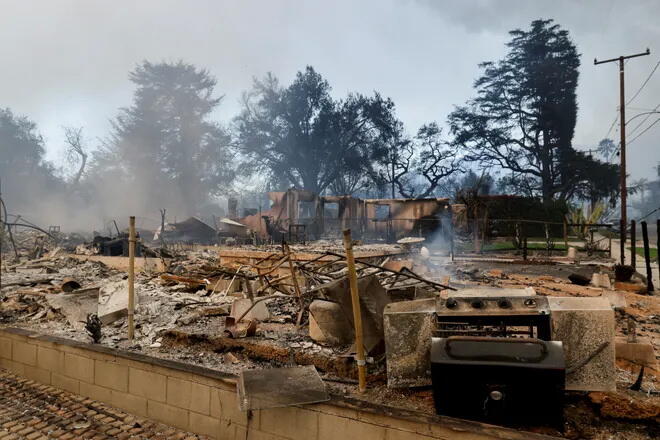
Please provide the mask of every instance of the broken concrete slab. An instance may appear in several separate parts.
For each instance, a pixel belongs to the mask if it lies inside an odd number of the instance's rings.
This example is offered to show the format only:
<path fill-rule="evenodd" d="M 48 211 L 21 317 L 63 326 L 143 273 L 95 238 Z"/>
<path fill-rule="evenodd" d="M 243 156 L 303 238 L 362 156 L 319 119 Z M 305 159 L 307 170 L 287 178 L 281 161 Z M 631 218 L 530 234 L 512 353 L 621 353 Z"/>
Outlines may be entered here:
<path fill-rule="evenodd" d="M 85 323 L 88 314 L 97 314 L 99 288 L 92 288 L 81 291 L 80 290 L 75 293 L 64 293 L 49 295 L 45 296 L 50 307 L 58 311 L 65 316 L 68 323 L 76 329 L 83 330 Z"/>
<path fill-rule="evenodd" d="M 383 345 L 383 312 L 387 304 L 391 301 L 386 291 L 375 276 L 372 275 L 358 279 L 358 293 L 360 300 L 363 325 L 363 341 L 365 348 L 368 353 L 375 349 L 382 351 Z M 322 291 L 325 296 L 340 305 L 343 313 L 353 329 L 354 323 L 349 283 L 347 278 L 343 278 L 335 282 L 329 283 Z"/>
<path fill-rule="evenodd" d="M 396 388 L 431 385 L 431 370 L 430 355 L 432 334 L 434 327 L 434 315 L 436 308 L 436 299 L 422 299 L 418 300 L 391 303 L 384 310 L 384 327 L 386 350 L 386 360 L 388 387 Z"/>
<path fill-rule="evenodd" d="M 615 348 L 614 338 L 615 334 L 615 318 L 613 310 L 608 299 L 604 297 L 547 297 L 551 313 L 552 331 L 552 339 L 562 341 L 566 358 L 567 371 L 566 378 L 566 390 L 595 391 L 614 391 L 616 387 Z M 574 371 L 570 371 L 572 367 L 576 367 Z M 587 363 L 580 366 L 583 362 Z"/>
<path fill-rule="evenodd" d="M 615 350 L 617 359 L 622 359 L 641 365 L 652 368 L 657 368 L 657 361 L 653 345 L 650 339 L 647 338 L 637 337 L 637 342 L 628 342 L 624 337 L 616 337 L 616 348 Z"/>
<path fill-rule="evenodd" d="M 591 284 L 595 287 L 600 287 L 608 290 L 612 288 L 612 285 L 608 274 L 604 273 L 593 273 L 592 275 Z"/>
<path fill-rule="evenodd" d="M 330 400 L 324 383 L 313 365 L 241 371 L 238 379 L 237 390 L 240 409 L 244 411 L 258 409 L 262 410 L 266 409 L 309 404 L 323 402 Z"/>
<path fill-rule="evenodd" d="M 67 256 L 83 261 L 94 261 L 101 262 L 109 267 L 124 271 L 128 271 L 129 261 L 129 257 L 117 256 L 87 255 L 70 254 Z M 143 257 L 141 258 L 135 258 L 134 262 L 136 272 L 162 272 L 166 270 L 164 261 L 159 258 L 151 257 Z"/>
<path fill-rule="evenodd" d="M 270 313 L 266 304 L 267 301 L 260 301 L 247 313 L 243 320 L 252 320 L 265 321 L 270 319 Z M 230 316 L 237 320 L 252 304 L 252 300 L 248 298 L 237 298 L 232 304 Z"/>
<path fill-rule="evenodd" d="M 611 305 L 615 310 L 625 308 L 627 305 L 627 301 L 624 293 L 620 291 L 607 290 L 603 292 L 603 296 L 609 300 Z"/>
<path fill-rule="evenodd" d="M 100 287 L 98 298 L 98 317 L 104 325 L 111 323 L 122 317 L 127 316 L 128 306 L 128 280 L 122 280 L 106 283 Z M 139 302 L 139 296 L 137 286 L 135 292 L 135 301 L 136 307 Z"/>
<path fill-rule="evenodd" d="M 313 340 L 322 345 L 345 345 L 350 343 L 353 339 L 354 332 L 349 322 L 343 313 L 339 304 L 328 301 L 320 300 L 314 300 L 309 307 L 310 314 L 309 329 L 309 335 Z"/>

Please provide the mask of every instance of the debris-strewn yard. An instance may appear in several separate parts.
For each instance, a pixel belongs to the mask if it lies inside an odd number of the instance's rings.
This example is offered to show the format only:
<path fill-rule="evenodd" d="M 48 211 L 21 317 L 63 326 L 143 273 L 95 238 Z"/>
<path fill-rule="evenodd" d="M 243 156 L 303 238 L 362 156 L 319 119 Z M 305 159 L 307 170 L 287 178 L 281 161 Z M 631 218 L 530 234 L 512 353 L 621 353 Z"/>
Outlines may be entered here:
<path fill-rule="evenodd" d="M 2 275 L 0 323 L 92 343 L 88 315 L 99 315 L 101 337 L 98 344 L 191 363 L 236 374 L 243 370 L 293 365 L 315 365 L 330 391 L 383 404 L 434 413 L 431 388 L 393 389 L 387 387 L 386 358 L 376 339 L 368 350 L 368 391 L 358 394 L 350 325 L 330 335 L 323 322 L 308 312 L 317 299 L 336 301 L 346 277 L 346 265 L 340 243 L 328 241 L 305 245 L 260 247 L 245 246 L 171 251 L 171 258 L 162 258 L 159 266 L 142 265 L 136 277 L 135 340 L 128 340 L 126 310 L 127 273 L 109 266 L 124 267 L 123 257 L 111 257 L 107 265 L 90 257 L 73 256 L 56 247 L 37 258 L 22 256 L 19 261 L 7 262 Z M 592 282 L 583 286 L 570 282 L 569 276 L 577 274 L 589 280 L 613 279 L 612 262 L 602 259 L 579 265 L 559 256 L 535 264 L 500 260 L 495 253 L 487 259 L 462 258 L 452 262 L 447 256 L 399 245 L 355 245 L 361 294 L 379 300 L 383 294 L 391 301 L 446 297 L 451 290 L 480 287 L 533 288 L 539 296 L 607 297 L 615 308 L 618 338 L 631 341 L 633 331 L 638 341 L 649 341 L 660 354 L 660 297 L 645 294 L 634 277 L 630 283 L 599 287 Z M 565 433 L 553 429 L 523 425 L 524 429 L 575 438 L 605 439 L 618 438 L 651 439 L 660 435 L 660 369 L 646 364 L 641 383 L 630 389 L 638 381 L 641 365 L 634 359 L 617 358 L 617 392 L 567 392 Z"/>

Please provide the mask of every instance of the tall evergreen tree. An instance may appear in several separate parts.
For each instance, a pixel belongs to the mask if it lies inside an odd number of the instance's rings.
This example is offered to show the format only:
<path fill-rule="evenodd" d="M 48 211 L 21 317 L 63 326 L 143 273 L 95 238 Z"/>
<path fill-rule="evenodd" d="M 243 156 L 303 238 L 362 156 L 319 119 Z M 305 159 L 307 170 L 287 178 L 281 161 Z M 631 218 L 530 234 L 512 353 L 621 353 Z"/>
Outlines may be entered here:
<path fill-rule="evenodd" d="M 122 109 L 113 123 L 113 132 L 103 154 L 96 156 L 118 167 L 141 185 L 145 196 L 142 200 L 152 204 L 148 209 L 155 210 L 164 206 L 171 206 L 175 200 L 187 215 L 193 215 L 213 195 L 219 194 L 232 177 L 230 150 L 230 137 L 221 126 L 210 120 L 210 116 L 220 103 L 222 98 L 214 95 L 216 80 L 207 71 L 181 61 L 174 63 L 152 63 L 145 60 L 128 77 L 137 86 L 132 107 Z"/>
<path fill-rule="evenodd" d="M 483 73 L 475 83 L 477 97 L 455 110 L 449 117 L 450 127 L 455 136 L 455 143 L 468 151 L 467 159 L 481 164 L 506 170 L 510 173 L 509 182 L 527 195 L 539 195 L 547 202 L 553 199 L 566 199 L 576 195 L 583 180 L 589 177 L 588 169 L 602 165 L 598 161 L 576 152 L 572 145 L 577 116 L 576 90 L 578 82 L 579 55 L 567 32 L 551 20 L 532 21 L 530 30 L 512 30 L 508 53 L 501 61 L 482 63 Z"/>

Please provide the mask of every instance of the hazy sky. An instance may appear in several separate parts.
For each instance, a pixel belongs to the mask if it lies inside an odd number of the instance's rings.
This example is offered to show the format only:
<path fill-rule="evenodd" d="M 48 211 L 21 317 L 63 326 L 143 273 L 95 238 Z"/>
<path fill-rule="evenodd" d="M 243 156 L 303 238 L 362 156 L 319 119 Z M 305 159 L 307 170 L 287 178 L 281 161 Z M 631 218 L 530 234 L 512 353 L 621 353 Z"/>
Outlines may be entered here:
<path fill-rule="evenodd" d="M 184 60 L 209 69 L 218 79 L 218 92 L 226 96 L 216 116 L 226 122 L 237 112 L 240 93 L 250 87 L 252 77 L 271 71 L 287 85 L 297 71 L 310 63 L 331 82 L 334 94 L 341 97 L 351 90 L 366 93 L 376 90 L 394 99 L 401 119 L 412 133 L 423 122 L 434 120 L 443 122 L 454 106 L 473 96 L 472 83 L 479 73 L 477 63 L 502 57 L 510 29 L 527 27 L 534 18 L 553 18 L 570 33 L 582 56 L 578 94 L 579 113 L 574 144 L 583 148 L 593 147 L 605 136 L 616 115 L 618 102 L 618 76 L 616 64 L 593 66 L 594 57 L 602 59 L 651 49 L 651 55 L 629 61 L 626 66 L 628 98 L 634 94 L 660 59 L 660 1 L 614 0 L 587 1 L 385 0 L 361 1 L 250 1 L 142 0 L 138 1 L 54 0 L 0 0 L 0 107 L 8 107 L 35 120 L 46 139 L 49 159 L 60 160 L 63 125 L 84 126 L 90 140 L 106 135 L 118 107 L 130 105 L 133 90 L 126 74 L 142 60 Z M 629 146 L 629 170 L 633 178 L 654 177 L 653 166 L 660 161 L 660 122 Z M 629 105 L 629 116 L 660 105 L 660 67 L 639 96 Z M 660 117 L 652 115 L 645 127 Z M 618 140 L 618 129 L 609 135 Z"/>

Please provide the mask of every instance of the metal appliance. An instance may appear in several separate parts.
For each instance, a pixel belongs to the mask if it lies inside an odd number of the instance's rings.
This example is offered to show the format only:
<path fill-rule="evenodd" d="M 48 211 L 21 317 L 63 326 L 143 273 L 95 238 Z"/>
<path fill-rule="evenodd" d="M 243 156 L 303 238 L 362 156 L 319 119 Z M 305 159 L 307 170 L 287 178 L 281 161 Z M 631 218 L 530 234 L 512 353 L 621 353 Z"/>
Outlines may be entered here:
<path fill-rule="evenodd" d="M 563 397 L 565 386 L 565 362 L 561 341 L 551 341 L 551 322 L 547 298 L 536 296 L 516 296 L 512 297 L 453 297 L 438 300 L 430 352 L 431 372 L 435 406 L 438 414 L 502 424 L 548 424 L 561 427 L 563 423 Z"/>

